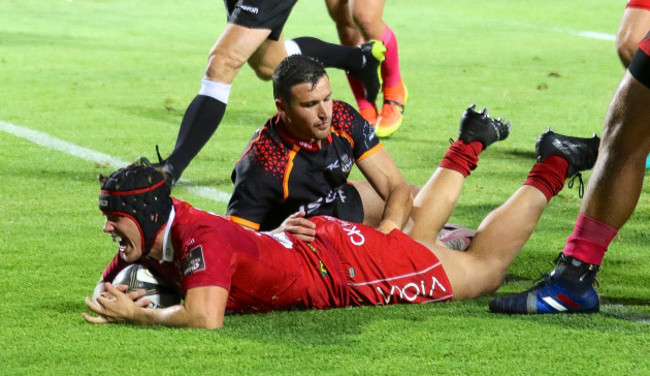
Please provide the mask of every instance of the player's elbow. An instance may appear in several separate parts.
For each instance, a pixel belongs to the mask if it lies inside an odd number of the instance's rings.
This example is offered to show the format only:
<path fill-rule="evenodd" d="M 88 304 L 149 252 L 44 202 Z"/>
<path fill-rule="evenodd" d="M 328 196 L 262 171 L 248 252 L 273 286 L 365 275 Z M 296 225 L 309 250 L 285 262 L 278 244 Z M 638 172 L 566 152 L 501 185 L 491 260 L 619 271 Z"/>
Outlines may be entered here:
<path fill-rule="evenodd" d="M 211 330 L 216 329 L 220 329 L 223 325 L 223 316 L 207 311 L 203 311 L 199 312 L 194 312 L 189 315 L 188 325 L 187 326 L 191 328 L 202 329 L 207 329 Z"/>
<path fill-rule="evenodd" d="M 206 323 L 206 325 L 202 327 L 202 329 L 215 330 L 220 329 L 223 327 L 223 323 L 218 323 L 214 322 L 216 323 Z"/>
<path fill-rule="evenodd" d="M 207 315 L 201 315 L 199 316 L 195 316 L 192 321 L 191 327 L 201 329 L 206 329 L 211 330 L 218 329 L 222 328 L 223 324 L 223 320 L 213 316 Z"/>

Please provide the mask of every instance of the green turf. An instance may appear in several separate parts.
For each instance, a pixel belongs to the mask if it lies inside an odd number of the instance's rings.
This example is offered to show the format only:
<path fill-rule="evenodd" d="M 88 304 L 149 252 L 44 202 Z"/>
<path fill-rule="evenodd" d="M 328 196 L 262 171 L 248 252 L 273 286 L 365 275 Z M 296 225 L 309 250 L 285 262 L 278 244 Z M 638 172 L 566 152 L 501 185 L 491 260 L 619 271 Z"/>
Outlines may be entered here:
<path fill-rule="evenodd" d="M 111 169 L 0 131 L 0 341 L 0 374 L 456 374 L 460 375 L 553 374 L 650 374 L 650 298 L 648 257 L 650 202 L 646 185 L 636 213 L 611 246 L 601 274 L 602 314 L 538 317 L 508 317 L 489 314 L 486 307 L 491 297 L 451 304 L 345 309 L 228 317 L 221 332 L 112 325 L 94 327 L 83 322 L 84 301 L 117 248 L 101 230 L 103 219 L 96 207 L 97 175 Z M 493 145 L 482 157 L 479 169 L 468 178 L 453 221 L 473 226 L 518 187 L 533 163 L 534 138 L 550 125 L 560 132 L 586 136 L 601 131 L 605 111 L 623 72 L 616 56 L 613 42 L 576 36 L 576 32 L 587 30 L 614 35 L 624 4 L 610 1 L 446 1 L 411 0 L 388 2 L 384 16 L 399 38 L 402 73 L 409 90 L 406 119 L 398 133 L 384 142 L 409 182 L 423 185 L 456 133 L 460 114 L 471 103 L 488 106 L 492 114 L 513 120 L 513 132 L 507 141 Z M 184 110 L 198 90 L 208 51 L 225 24 L 221 1 L 7 0 L 0 3 L 0 121 L 27 128 L 128 161 L 143 155 L 154 157 L 157 143 L 165 155 L 171 151 Z M 174 194 L 200 207 L 223 214 L 226 204 L 193 194 L 189 189 L 193 183 L 231 192 L 230 170 L 253 131 L 274 112 L 270 84 L 257 79 L 250 68 L 245 67 L 235 81 L 228 110 L 220 129 L 183 176 L 192 182 L 179 184 Z M 565 189 L 550 205 L 533 237 L 510 268 L 508 282 L 497 294 L 520 291 L 548 267 L 570 233 L 580 202 L 576 190 Z M 299 1 L 285 29 L 287 37 L 311 35 L 335 42 L 337 35 L 321 1 Z M 352 101 L 343 73 L 330 71 L 336 98 Z"/>

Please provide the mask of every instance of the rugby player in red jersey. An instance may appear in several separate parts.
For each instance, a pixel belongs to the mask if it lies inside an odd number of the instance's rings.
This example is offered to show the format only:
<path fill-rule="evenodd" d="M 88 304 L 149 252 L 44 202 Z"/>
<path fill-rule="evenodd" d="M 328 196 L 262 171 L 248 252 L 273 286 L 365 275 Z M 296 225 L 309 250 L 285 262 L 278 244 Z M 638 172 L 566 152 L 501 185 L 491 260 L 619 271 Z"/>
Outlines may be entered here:
<path fill-rule="evenodd" d="M 409 226 L 403 232 L 396 226 L 387 234 L 365 225 L 324 216 L 302 218 L 300 214 L 290 216 L 279 229 L 269 232 L 259 232 L 242 226 L 224 217 L 193 208 L 190 204 L 172 198 L 162 171 L 147 164 L 135 164 L 100 178 L 99 208 L 107 218 L 103 230 L 119 242 L 118 252 L 104 272 L 92 298 L 86 298 L 86 303 L 92 314 L 82 313 L 87 322 L 97 324 L 121 322 L 143 325 L 158 325 L 212 329 L 222 327 L 227 312 L 247 313 L 299 309 L 320 309 L 351 306 L 438 302 L 467 299 L 494 292 L 500 285 L 509 265 L 531 234 L 548 203 L 562 188 L 566 179 L 592 166 L 596 158 L 599 139 L 568 137 L 549 131 L 540 136 L 537 142 L 538 161 L 531 170 L 525 182 L 505 203 L 485 217 L 467 252 L 457 252 L 436 243 L 437 232 L 447 221 L 458 199 L 464 180 L 477 166 L 479 153 L 488 144 L 504 137 L 485 112 L 475 113 L 471 107 L 463 114 L 473 121 L 461 122 L 459 139 L 452 144 L 432 176 L 415 198 Z M 178 289 L 183 298 L 182 304 L 160 309 L 145 308 L 146 301 L 136 302 L 146 292 L 142 290 L 127 293 L 108 282 L 126 265 L 137 261 L 155 270 Z M 314 240 L 300 240 L 305 236 Z"/>

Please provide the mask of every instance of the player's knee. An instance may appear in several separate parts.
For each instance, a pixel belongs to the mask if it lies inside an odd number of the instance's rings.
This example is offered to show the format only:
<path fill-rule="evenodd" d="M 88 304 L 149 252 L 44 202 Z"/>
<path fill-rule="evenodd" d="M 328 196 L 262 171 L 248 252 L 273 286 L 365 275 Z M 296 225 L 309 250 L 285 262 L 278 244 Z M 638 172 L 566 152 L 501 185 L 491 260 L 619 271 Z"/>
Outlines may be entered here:
<path fill-rule="evenodd" d="M 474 292 L 474 297 L 495 293 L 500 287 L 504 279 L 507 268 L 500 260 L 493 259 L 484 264 L 481 272 L 476 274 L 478 278 L 475 284 L 476 288 Z"/>
<path fill-rule="evenodd" d="M 363 42 L 362 38 L 355 26 L 351 27 L 347 26 L 339 27 L 337 24 L 337 32 L 340 40 L 343 45 L 352 46 L 358 45 Z"/>
<path fill-rule="evenodd" d="M 232 81 L 245 62 L 241 57 L 233 54 L 220 52 L 212 52 L 209 58 L 206 70 L 206 76 L 209 80 L 221 82 L 232 82 Z"/>
<path fill-rule="evenodd" d="M 623 66 L 627 68 L 630 64 L 635 53 L 637 48 L 637 43 L 636 43 L 628 38 L 623 37 L 617 38 L 616 43 L 616 50 L 620 60 L 622 62 Z"/>
<path fill-rule="evenodd" d="M 268 81 L 271 80 L 273 72 L 275 67 L 274 67 L 269 64 L 249 64 L 251 67 L 255 72 L 258 78 L 264 81 Z"/>
<path fill-rule="evenodd" d="M 365 34 L 375 34 L 383 28 L 383 21 L 371 13 L 362 12 L 358 12 L 353 15 L 355 23 L 360 30 Z"/>

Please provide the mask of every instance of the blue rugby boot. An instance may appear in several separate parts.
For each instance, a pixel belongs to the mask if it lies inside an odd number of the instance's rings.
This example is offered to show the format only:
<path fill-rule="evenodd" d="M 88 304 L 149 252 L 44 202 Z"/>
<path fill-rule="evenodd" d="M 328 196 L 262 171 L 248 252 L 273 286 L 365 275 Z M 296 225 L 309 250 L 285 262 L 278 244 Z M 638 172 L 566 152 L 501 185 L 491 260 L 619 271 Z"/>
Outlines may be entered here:
<path fill-rule="evenodd" d="M 518 294 L 497 298 L 491 301 L 489 305 L 490 311 L 494 313 L 517 314 L 546 314 L 569 313 L 594 313 L 599 311 L 599 297 L 593 286 L 599 266 L 585 263 L 572 257 L 560 253 L 556 266 L 549 275 L 545 275 L 542 281 L 530 289 Z"/>
<path fill-rule="evenodd" d="M 466 143 L 470 143 L 474 141 L 481 141 L 484 150 L 491 144 L 497 141 L 503 140 L 508 137 L 511 129 L 511 122 L 503 123 L 502 118 L 495 119 L 490 118 L 485 107 L 480 113 L 475 111 L 476 104 L 474 104 L 465 110 L 461 118 L 459 130 L 459 139 Z"/>

